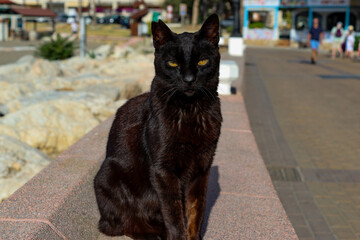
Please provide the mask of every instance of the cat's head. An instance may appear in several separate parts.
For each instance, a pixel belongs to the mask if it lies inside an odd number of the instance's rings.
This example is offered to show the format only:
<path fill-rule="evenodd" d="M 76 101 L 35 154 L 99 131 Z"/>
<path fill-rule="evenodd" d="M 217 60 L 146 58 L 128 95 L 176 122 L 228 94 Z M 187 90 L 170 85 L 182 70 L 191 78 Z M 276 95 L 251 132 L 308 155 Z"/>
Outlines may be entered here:
<path fill-rule="evenodd" d="M 194 33 L 185 32 L 181 34 L 176 34 L 169 29 L 163 21 L 152 22 L 153 44 L 155 48 L 155 69 L 156 75 L 154 80 L 164 91 L 168 91 L 168 95 L 172 94 L 179 95 L 183 97 L 197 97 L 195 96 L 212 97 L 217 96 L 217 90 L 219 71 L 220 54 L 218 46 L 219 38 L 219 19 L 217 15 L 213 13 L 205 22 L 199 31 Z"/>

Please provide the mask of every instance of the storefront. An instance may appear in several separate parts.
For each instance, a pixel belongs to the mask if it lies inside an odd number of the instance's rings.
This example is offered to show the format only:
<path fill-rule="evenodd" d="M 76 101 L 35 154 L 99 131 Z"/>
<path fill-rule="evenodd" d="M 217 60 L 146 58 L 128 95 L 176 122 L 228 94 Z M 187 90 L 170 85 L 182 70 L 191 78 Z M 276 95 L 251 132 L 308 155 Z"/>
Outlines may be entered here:
<path fill-rule="evenodd" d="M 244 16 L 243 35 L 245 39 L 268 40 L 277 40 L 279 35 L 278 28 L 278 18 L 280 4 L 280 0 L 244 0 Z"/>
<path fill-rule="evenodd" d="M 360 29 L 360 5 L 359 1 L 343 0 L 274 0 L 267 1 L 263 0 L 245 0 L 244 8 L 244 28 L 243 30 L 245 39 L 262 39 L 269 40 L 288 39 L 292 42 L 304 43 L 307 39 L 307 33 L 312 24 L 312 20 L 316 17 L 320 20 L 321 27 L 324 29 L 325 35 L 324 42 L 331 42 L 330 31 L 339 21 L 343 23 L 345 30 L 349 25 L 353 25 L 358 32 Z M 269 16 L 271 20 L 269 25 L 269 17 L 265 20 L 257 16 L 265 13 Z"/>
<path fill-rule="evenodd" d="M 314 18 L 318 18 L 320 22 L 320 26 L 324 29 L 324 43 L 328 43 L 332 41 L 331 33 L 331 29 L 336 26 L 337 22 L 342 22 L 345 29 L 347 29 L 349 25 L 353 25 L 357 31 L 359 29 L 360 25 L 357 21 L 360 17 L 357 7 L 354 5 L 352 5 L 350 0 L 308 0 L 307 4 L 305 9 L 295 8 L 293 9 L 292 20 L 292 24 L 290 36 L 290 40 L 293 42 L 302 43 L 304 44 L 307 40 L 308 29 L 311 27 Z"/>

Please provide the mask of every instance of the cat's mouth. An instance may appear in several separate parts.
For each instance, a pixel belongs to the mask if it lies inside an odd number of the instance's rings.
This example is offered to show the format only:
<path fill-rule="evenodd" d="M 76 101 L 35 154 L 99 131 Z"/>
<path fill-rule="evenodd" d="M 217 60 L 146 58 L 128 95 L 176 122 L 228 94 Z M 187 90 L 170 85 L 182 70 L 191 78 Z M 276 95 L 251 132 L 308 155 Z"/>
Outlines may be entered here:
<path fill-rule="evenodd" d="M 193 96 L 194 95 L 196 91 L 193 89 L 189 89 L 185 91 L 184 92 L 186 96 Z"/>

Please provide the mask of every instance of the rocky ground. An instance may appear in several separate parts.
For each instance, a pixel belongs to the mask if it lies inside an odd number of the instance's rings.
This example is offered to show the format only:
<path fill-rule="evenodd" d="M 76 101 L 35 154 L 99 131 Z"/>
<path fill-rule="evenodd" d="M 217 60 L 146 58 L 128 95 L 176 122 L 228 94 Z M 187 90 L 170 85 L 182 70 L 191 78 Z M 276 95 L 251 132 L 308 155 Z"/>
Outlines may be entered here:
<path fill-rule="evenodd" d="M 140 47 L 136 48 L 104 45 L 95 50 L 95 59 L 75 57 L 67 60 L 51 62 L 43 59 L 37 59 L 30 55 L 25 56 L 14 63 L 0 66 L 0 202 L 21 186 L 50 162 L 55 157 L 79 139 L 97 125 L 115 113 L 116 109 L 128 99 L 148 90 L 154 74 L 152 48 Z"/>

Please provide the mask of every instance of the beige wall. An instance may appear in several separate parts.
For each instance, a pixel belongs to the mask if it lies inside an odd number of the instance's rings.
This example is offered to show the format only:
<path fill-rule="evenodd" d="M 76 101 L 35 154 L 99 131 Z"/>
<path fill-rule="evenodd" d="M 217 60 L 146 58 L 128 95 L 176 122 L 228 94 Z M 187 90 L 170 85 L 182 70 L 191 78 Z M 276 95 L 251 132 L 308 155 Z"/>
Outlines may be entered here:
<path fill-rule="evenodd" d="M 100 5 L 104 4 L 105 5 L 114 6 L 112 7 L 120 6 L 125 4 L 128 5 L 130 1 L 130 3 L 135 2 L 135 0 L 95 0 L 95 3 Z M 26 5 L 37 5 L 46 6 L 46 4 L 51 1 L 49 0 L 13 0 L 13 2 L 20 4 L 26 3 Z M 66 8 L 67 7 L 74 7 L 78 6 L 79 2 L 78 0 L 52 0 L 53 3 L 65 3 Z M 144 1 L 150 5 L 157 5 L 161 6 L 163 4 L 164 0 L 146 0 Z M 82 0 L 83 7 L 84 6 L 88 6 L 89 4 L 89 0 Z"/>

